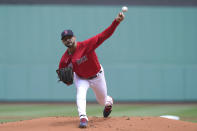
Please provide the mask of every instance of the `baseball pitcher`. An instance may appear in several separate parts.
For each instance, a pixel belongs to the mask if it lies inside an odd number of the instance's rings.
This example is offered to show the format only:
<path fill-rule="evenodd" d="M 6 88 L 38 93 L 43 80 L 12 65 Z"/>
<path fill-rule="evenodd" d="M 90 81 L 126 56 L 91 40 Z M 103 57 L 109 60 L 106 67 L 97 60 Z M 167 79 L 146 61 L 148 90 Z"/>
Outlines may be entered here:
<path fill-rule="evenodd" d="M 121 11 L 113 21 L 111 25 L 102 32 L 84 41 L 76 41 L 76 37 L 72 31 L 73 30 L 64 30 L 61 34 L 61 38 L 62 42 L 67 48 L 61 59 L 59 64 L 59 68 L 57 71 L 57 73 L 61 81 L 68 85 L 70 85 L 74 82 L 75 85 L 77 90 L 76 101 L 77 104 L 80 121 L 79 127 L 82 128 L 86 128 L 88 123 L 88 118 L 86 114 L 86 94 L 88 89 L 91 88 L 93 89 L 94 93 L 99 104 L 104 106 L 103 115 L 104 117 L 108 117 L 112 111 L 112 107 L 113 101 L 112 97 L 107 94 L 107 88 L 105 79 L 104 70 L 102 66 L 99 62 L 97 56 L 95 52 L 95 49 L 100 46 L 103 42 L 111 36 L 117 27 L 124 18 L 124 15 Z"/>

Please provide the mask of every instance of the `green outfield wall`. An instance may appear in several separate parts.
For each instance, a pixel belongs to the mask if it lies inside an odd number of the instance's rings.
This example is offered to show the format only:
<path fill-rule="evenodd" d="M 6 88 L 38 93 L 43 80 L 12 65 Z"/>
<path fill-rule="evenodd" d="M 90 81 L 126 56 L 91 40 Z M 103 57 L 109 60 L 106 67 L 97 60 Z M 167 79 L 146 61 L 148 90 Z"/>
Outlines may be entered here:
<path fill-rule="evenodd" d="M 143 6 L 129 6 L 129 12 L 125 13 L 126 17 L 124 21 L 119 26 L 113 36 L 103 43 L 96 51 L 100 61 L 104 68 L 108 87 L 108 94 L 112 96 L 115 100 L 125 101 L 197 101 L 197 7 Z M 96 6 L 74 5 L 0 5 L 0 101 L 70 101 L 75 100 L 76 95 L 76 91 L 74 86 L 67 87 L 63 84 L 57 82 L 57 76 L 55 71 L 58 67 L 59 60 L 66 49 L 61 42 L 60 35 L 63 29 L 72 29 L 77 37 L 77 41 L 82 41 L 95 35 L 109 26 L 120 10 L 121 6 Z M 87 96 L 88 100 L 95 100 L 93 91 L 89 90 Z"/>

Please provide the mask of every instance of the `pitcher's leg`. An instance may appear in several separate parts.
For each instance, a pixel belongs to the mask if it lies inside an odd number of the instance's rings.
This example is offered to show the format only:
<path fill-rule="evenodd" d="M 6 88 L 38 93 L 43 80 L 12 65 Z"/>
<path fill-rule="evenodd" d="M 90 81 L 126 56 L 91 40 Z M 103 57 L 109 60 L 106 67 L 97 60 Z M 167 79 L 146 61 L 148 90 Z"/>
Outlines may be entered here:
<path fill-rule="evenodd" d="M 82 116 L 86 116 L 86 96 L 88 87 L 86 86 L 81 86 L 77 87 L 77 94 L 76 99 L 78 110 L 79 116 L 81 117 Z"/>
<path fill-rule="evenodd" d="M 104 75 L 104 71 L 102 69 L 102 71 L 97 78 L 93 79 L 91 82 L 91 86 L 96 96 L 96 98 L 99 103 L 99 104 L 104 105 L 105 105 L 105 107 L 103 111 L 103 115 L 104 117 L 108 117 L 110 114 L 112 110 L 113 101 L 112 97 L 108 96 L 107 95 L 107 88 L 105 79 Z"/>
<path fill-rule="evenodd" d="M 89 82 L 86 80 L 82 79 L 75 74 L 74 76 L 74 80 L 77 91 L 76 100 L 77 105 L 78 109 L 78 111 L 80 118 L 82 117 L 83 119 L 84 117 L 88 120 L 87 116 L 86 115 L 86 97 L 87 91 L 89 87 Z"/>
<path fill-rule="evenodd" d="M 105 78 L 104 73 L 104 71 L 102 67 L 102 72 L 98 74 L 100 75 L 96 78 L 90 81 L 91 85 L 90 85 L 92 88 L 96 96 L 96 98 L 99 104 L 104 105 L 112 105 L 113 103 L 113 99 L 109 96 L 107 94 L 107 87 Z"/>

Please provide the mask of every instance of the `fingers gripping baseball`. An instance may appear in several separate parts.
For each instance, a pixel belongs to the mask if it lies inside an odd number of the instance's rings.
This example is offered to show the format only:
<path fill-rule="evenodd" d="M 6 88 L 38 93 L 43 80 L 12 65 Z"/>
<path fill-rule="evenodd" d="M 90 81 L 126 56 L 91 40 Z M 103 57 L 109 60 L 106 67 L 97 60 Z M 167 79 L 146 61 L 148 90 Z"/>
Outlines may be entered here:
<path fill-rule="evenodd" d="M 123 5 L 122 10 L 118 15 L 116 18 L 117 21 L 120 22 L 124 20 L 125 16 L 123 12 L 127 12 L 128 11 L 128 7 L 126 6 L 124 6 Z"/>

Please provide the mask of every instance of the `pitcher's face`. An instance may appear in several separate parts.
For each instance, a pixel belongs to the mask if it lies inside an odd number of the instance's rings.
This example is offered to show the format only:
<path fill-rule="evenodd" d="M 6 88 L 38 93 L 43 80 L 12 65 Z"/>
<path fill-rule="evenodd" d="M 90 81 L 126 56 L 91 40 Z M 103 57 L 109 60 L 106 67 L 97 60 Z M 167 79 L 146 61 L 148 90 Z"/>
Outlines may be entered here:
<path fill-rule="evenodd" d="M 62 40 L 63 44 L 67 47 L 70 48 L 74 46 L 76 38 L 74 37 L 76 36 L 65 36 Z"/>

